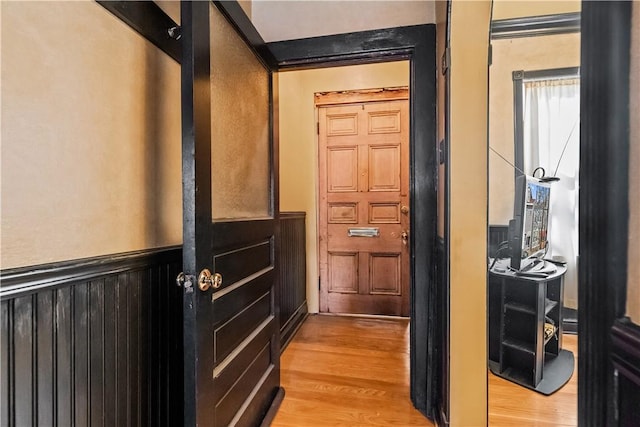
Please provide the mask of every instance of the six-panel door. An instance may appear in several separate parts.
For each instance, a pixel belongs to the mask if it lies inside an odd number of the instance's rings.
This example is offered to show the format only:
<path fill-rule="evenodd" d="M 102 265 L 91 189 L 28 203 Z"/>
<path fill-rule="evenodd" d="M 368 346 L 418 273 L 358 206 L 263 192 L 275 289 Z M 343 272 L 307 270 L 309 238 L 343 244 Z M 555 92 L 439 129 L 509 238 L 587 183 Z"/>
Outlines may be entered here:
<path fill-rule="evenodd" d="M 320 245 L 321 311 L 336 313 L 359 313 L 409 316 L 408 249 L 409 218 L 408 175 L 409 156 L 408 149 L 408 100 L 364 102 L 319 108 Z"/>

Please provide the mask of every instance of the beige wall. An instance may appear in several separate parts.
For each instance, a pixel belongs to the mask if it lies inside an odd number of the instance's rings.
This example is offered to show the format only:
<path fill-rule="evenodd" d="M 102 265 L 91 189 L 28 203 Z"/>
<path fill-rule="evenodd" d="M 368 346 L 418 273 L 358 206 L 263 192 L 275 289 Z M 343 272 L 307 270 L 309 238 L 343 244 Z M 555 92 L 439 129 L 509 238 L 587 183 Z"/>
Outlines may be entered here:
<path fill-rule="evenodd" d="M 172 0 L 156 0 L 155 3 L 170 17 L 177 23 L 179 24 L 181 20 L 179 19 L 181 18 L 180 13 L 181 13 L 180 6 L 180 1 Z M 240 1 L 241 6 L 247 2 Z M 250 8 L 250 1 L 249 6 Z"/>
<path fill-rule="evenodd" d="M 178 64 L 154 47 L 95 2 L 2 2 L 1 49 L 2 53 L 1 206 L 1 267 L 6 268 L 108 254 L 181 243 L 180 69 Z"/>
<path fill-rule="evenodd" d="M 512 72 L 516 70 L 529 71 L 580 66 L 580 33 L 571 34 L 498 40 L 493 40 L 493 62 L 490 68 L 489 123 L 489 145 L 512 163 L 514 163 L 513 85 Z M 506 225 L 513 216 L 514 172 L 513 168 L 493 151 L 489 151 L 489 225 Z M 565 305 L 576 309 L 578 300 L 577 283 L 574 276 L 573 281 L 568 275 L 565 285 L 564 296 Z M 529 174 L 533 171 L 524 171 Z"/>
<path fill-rule="evenodd" d="M 514 164 L 513 80 L 512 72 L 518 70 L 529 71 L 580 66 L 580 34 L 572 34 L 497 40 L 492 40 L 493 52 L 493 60 L 490 70 L 489 121 L 489 143 L 491 147 Z M 489 192 L 490 196 L 489 215 L 489 224 L 506 225 L 513 215 L 513 202 L 514 190 L 513 185 L 514 169 L 496 154 L 490 151 L 489 158 Z"/>
<path fill-rule="evenodd" d="M 280 211 L 305 211 L 307 215 L 306 223 L 307 253 L 307 299 L 310 312 L 318 312 L 318 278 L 317 205 L 317 156 L 316 113 L 314 105 L 314 93 L 320 92 L 387 87 L 407 86 L 409 81 L 409 64 L 405 61 L 399 62 L 311 70 L 280 72 L 279 77 L 280 151 Z"/>
<path fill-rule="evenodd" d="M 629 233 L 628 274 L 627 314 L 636 324 L 640 324 L 640 264 L 637 260 L 640 260 L 640 123 L 637 119 L 640 115 L 640 2 L 635 1 L 633 5 L 632 24 L 631 68 L 630 77 L 630 116 L 631 120 L 630 141 L 630 177 L 629 196 L 630 210 Z"/>
<path fill-rule="evenodd" d="M 535 0 L 494 0 L 492 19 L 496 20 L 521 17 L 555 14 L 575 12 L 579 12 L 581 7 L 581 1 L 572 1 L 550 0 L 545 1 Z"/>
<path fill-rule="evenodd" d="M 453 0 L 451 14 L 451 42 L 450 191 L 450 426 L 455 427 L 486 426 L 487 420 L 486 307 L 486 276 L 487 171 L 488 51 L 491 1 L 467 1 Z"/>

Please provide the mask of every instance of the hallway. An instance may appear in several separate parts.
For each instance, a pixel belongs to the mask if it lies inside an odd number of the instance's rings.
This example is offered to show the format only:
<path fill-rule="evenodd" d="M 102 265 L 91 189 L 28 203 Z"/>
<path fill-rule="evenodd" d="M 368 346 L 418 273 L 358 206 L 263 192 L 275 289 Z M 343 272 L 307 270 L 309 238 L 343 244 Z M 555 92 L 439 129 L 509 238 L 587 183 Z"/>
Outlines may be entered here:
<path fill-rule="evenodd" d="M 285 390 L 285 397 L 272 427 L 341 426 L 434 426 L 414 408 L 409 397 L 409 319 L 364 318 L 323 315 L 310 315 L 284 352 L 281 359 L 281 382 Z M 489 373 L 489 425 L 498 427 L 515 426 L 576 426 L 577 371 L 567 385 L 551 396 L 545 396 L 514 384 Z M 564 334 L 564 347 L 577 354 L 577 336 Z"/>
<path fill-rule="evenodd" d="M 285 390 L 285 398 L 273 423 L 272 427 L 297 426 L 409 426 L 432 426 L 433 424 L 413 408 L 409 396 L 409 319 L 381 319 L 310 315 L 284 352 L 281 359 L 281 382 Z"/>

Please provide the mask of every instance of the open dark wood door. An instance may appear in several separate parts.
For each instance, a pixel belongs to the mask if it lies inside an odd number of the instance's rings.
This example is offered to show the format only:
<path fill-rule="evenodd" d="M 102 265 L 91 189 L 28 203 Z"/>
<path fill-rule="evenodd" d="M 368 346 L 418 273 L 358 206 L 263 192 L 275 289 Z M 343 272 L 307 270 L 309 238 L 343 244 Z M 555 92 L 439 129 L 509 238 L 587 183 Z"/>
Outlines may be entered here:
<path fill-rule="evenodd" d="M 274 297 L 277 210 L 277 174 L 273 120 L 274 75 L 265 63 L 228 20 L 224 7 L 208 2 L 182 2 L 181 11 L 183 54 L 182 68 L 183 142 L 183 274 L 178 278 L 183 287 L 184 376 L 184 426 L 248 426 L 260 424 L 279 392 L 279 340 Z"/>

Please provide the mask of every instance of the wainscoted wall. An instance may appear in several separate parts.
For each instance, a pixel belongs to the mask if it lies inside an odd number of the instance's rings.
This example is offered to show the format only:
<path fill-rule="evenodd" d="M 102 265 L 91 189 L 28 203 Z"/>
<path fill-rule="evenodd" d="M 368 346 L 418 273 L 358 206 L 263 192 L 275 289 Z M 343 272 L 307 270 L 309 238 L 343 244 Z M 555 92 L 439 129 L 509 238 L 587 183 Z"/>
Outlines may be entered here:
<path fill-rule="evenodd" d="M 182 264 L 181 248 L 169 248 L 2 271 L 0 293 L 0 332 L 1 340 L 0 373 L 0 426 L 49 425 L 90 425 L 94 426 L 139 425 L 159 426 L 180 424 L 182 419 L 181 311 L 182 299 L 174 280 Z"/>
<path fill-rule="evenodd" d="M 489 225 L 488 230 L 488 257 L 495 257 L 497 251 L 500 243 L 504 242 L 508 240 L 508 225 Z M 505 255 L 504 251 L 502 255 Z"/>
<path fill-rule="evenodd" d="M 640 414 L 637 410 L 640 406 L 640 327 L 628 318 L 623 318 L 614 324 L 611 335 L 612 345 L 612 360 L 614 368 L 614 390 L 616 390 L 615 402 L 617 425 L 621 427 L 629 427 L 638 426 L 640 419 Z"/>
<path fill-rule="evenodd" d="M 307 315 L 308 311 L 306 297 L 306 263 L 305 212 L 280 212 L 280 230 L 281 236 L 280 255 L 280 288 L 279 292 L 280 312 L 281 349 L 283 350 Z"/>
<path fill-rule="evenodd" d="M 171 247 L 0 271 L 0 426 L 64 425 L 121 426 L 127 425 L 172 426 L 182 424 L 182 292 L 174 281 L 182 267 L 182 251 L 180 247 Z M 306 295 L 305 212 L 281 213 L 281 238 L 280 323 L 282 348 L 290 340 L 307 314 Z"/>
<path fill-rule="evenodd" d="M 436 252 L 436 278 L 434 288 L 430 294 L 437 300 L 436 309 L 434 316 L 435 322 L 434 326 L 435 344 L 431 351 L 431 356 L 435 361 L 436 371 L 430 374 L 430 381 L 435 382 L 434 390 L 440 390 L 439 398 L 436 402 L 436 407 L 440 411 L 435 417 L 441 425 L 448 426 L 450 417 L 449 399 L 448 398 L 450 389 L 448 372 L 450 368 L 449 361 L 449 318 L 450 314 L 449 309 L 449 290 L 447 285 L 449 274 L 447 261 L 448 257 L 445 239 L 439 236 L 437 239 Z"/>

